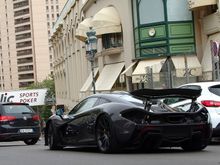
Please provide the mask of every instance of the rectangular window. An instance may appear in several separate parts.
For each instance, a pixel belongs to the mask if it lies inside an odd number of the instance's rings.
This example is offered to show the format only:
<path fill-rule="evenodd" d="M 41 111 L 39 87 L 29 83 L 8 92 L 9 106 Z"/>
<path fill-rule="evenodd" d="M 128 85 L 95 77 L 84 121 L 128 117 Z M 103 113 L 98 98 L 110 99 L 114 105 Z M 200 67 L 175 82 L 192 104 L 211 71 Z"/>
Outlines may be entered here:
<path fill-rule="evenodd" d="M 164 5 L 162 0 L 141 0 L 139 6 L 140 23 L 143 24 L 148 24 L 158 22 L 163 22 L 165 19 L 164 9 Z"/>
<path fill-rule="evenodd" d="M 106 34 L 102 35 L 102 40 L 103 48 L 105 49 L 117 47 L 121 47 L 122 45 L 122 37 L 121 33 L 113 33 L 111 34 Z"/>
<path fill-rule="evenodd" d="M 185 0 L 168 0 L 167 3 L 167 7 L 168 21 L 187 21 L 192 20 L 192 13 L 188 8 L 188 2 Z"/>

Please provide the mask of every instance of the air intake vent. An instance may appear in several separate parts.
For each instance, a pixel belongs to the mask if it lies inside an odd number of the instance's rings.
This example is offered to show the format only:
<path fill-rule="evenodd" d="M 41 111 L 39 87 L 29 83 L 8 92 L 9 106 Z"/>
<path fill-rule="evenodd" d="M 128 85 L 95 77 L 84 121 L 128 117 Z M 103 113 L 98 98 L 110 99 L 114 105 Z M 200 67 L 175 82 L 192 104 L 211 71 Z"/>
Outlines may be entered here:
<path fill-rule="evenodd" d="M 142 49 L 142 54 L 148 54 L 146 55 L 153 54 L 162 54 L 167 52 L 167 48 L 165 47 L 162 47 L 158 48 L 154 48 L 146 49 Z"/>

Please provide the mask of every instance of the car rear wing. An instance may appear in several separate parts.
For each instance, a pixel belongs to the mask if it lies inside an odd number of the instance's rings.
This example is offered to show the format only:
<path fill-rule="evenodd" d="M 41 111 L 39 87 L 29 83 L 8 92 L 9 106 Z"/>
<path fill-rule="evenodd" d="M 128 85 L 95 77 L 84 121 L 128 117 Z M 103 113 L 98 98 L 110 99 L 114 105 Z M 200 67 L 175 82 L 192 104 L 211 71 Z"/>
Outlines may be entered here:
<path fill-rule="evenodd" d="M 133 96 L 144 99 L 159 99 L 169 97 L 181 97 L 190 99 L 194 100 L 198 98 L 201 94 L 201 90 L 193 89 L 184 89 L 176 88 L 173 88 L 169 89 L 141 89 L 130 92 Z"/>
<path fill-rule="evenodd" d="M 186 89 L 176 88 L 173 88 L 169 89 L 144 89 L 136 90 L 129 93 L 135 97 L 139 98 L 143 100 L 146 100 L 145 105 L 145 109 L 147 109 L 149 110 L 152 104 L 152 100 L 159 99 L 175 97 L 185 98 L 188 99 L 192 99 L 192 105 L 201 94 L 201 90 L 193 89 Z"/>

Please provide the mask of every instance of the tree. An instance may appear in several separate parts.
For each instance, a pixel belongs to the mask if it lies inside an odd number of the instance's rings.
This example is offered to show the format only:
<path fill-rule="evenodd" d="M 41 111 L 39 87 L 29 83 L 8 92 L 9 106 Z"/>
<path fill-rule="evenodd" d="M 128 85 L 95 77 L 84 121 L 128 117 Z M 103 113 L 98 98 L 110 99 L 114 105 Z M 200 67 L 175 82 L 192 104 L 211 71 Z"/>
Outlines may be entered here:
<path fill-rule="evenodd" d="M 46 88 L 48 89 L 46 97 L 47 99 L 49 98 L 54 99 L 55 97 L 55 85 L 54 80 L 52 75 L 47 76 L 50 78 L 47 78 L 41 82 L 38 82 L 34 83 L 27 87 L 27 89 L 39 89 Z"/>
<path fill-rule="evenodd" d="M 49 75 L 48 78 L 47 78 L 41 82 L 37 82 L 32 84 L 25 89 L 39 89 L 46 88 L 48 89 L 47 92 L 45 100 L 45 105 L 41 106 L 38 106 L 32 108 L 39 113 L 41 117 L 41 120 L 42 118 L 45 122 L 48 119 L 51 114 L 51 107 L 54 103 L 55 105 L 55 85 L 54 80 L 52 75 Z"/>

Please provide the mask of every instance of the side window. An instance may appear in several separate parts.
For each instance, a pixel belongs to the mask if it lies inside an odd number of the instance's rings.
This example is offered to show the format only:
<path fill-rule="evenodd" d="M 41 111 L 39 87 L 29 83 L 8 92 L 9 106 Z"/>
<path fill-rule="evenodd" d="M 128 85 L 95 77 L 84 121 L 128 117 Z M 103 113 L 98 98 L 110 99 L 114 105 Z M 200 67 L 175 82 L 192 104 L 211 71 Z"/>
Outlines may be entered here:
<path fill-rule="evenodd" d="M 212 86 L 208 88 L 210 92 L 216 95 L 220 96 L 220 85 L 214 85 L 216 86 Z"/>
<path fill-rule="evenodd" d="M 102 98 L 99 98 L 97 105 L 106 104 L 104 103 L 109 103 L 110 101 L 106 99 Z"/>
<path fill-rule="evenodd" d="M 90 110 L 95 104 L 98 99 L 99 98 L 89 98 L 87 99 L 86 99 L 79 103 L 78 105 L 73 108 L 69 114 L 75 114 Z"/>

